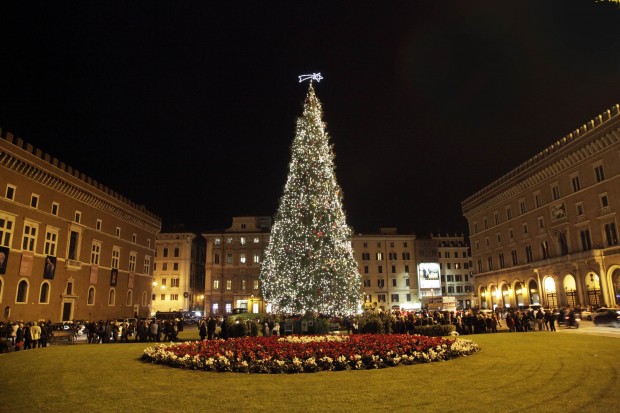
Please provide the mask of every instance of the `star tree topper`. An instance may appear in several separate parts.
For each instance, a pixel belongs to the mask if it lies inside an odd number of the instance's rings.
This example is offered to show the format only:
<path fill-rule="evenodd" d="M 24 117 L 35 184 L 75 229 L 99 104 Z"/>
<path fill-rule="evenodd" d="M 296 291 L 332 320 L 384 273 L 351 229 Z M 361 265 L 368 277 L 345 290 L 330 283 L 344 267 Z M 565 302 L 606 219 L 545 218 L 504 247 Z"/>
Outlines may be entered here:
<path fill-rule="evenodd" d="M 299 80 L 300 83 L 306 80 L 311 80 L 309 81 L 315 80 L 318 82 L 323 79 L 323 78 L 320 73 L 312 73 L 314 74 L 300 75 L 298 76 Z"/>

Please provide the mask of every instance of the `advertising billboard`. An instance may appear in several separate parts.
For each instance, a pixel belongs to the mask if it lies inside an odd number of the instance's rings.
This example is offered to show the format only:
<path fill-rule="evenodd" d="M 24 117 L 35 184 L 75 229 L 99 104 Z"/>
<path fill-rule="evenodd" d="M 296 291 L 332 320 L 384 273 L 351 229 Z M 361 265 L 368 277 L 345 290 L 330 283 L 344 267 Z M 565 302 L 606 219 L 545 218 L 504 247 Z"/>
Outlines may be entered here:
<path fill-rule="evenodd" d="M 441 289 L 440 270 L 439 263 L 421 263 L 418 267 L 418 277 L 419 285 L 420 289 Z"/>

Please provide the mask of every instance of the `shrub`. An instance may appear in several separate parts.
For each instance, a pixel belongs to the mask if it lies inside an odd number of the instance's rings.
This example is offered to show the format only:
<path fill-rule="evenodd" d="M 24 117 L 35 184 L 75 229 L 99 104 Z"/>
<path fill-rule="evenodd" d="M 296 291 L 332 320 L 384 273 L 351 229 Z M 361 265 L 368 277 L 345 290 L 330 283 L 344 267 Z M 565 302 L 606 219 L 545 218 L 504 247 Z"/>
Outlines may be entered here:
<path fill-rule="evenodd" d="M 413 332 L 417 335 L 421 335 L 431 337 L 435 337 L 448 336 L 451 332 L 455 331 L 455 325 L 428 325 L 426 326 L 414 326 Z"/>

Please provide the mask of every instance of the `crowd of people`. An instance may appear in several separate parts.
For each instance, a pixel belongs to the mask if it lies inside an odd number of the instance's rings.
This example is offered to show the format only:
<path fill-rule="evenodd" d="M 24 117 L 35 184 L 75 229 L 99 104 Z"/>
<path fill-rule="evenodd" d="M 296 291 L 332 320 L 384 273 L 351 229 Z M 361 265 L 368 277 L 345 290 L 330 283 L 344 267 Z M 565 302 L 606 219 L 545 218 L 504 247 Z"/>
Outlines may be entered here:
<path fill-rule="evenodd" d="M 184 326 L 183 320 L 158 320 L 154 318 L 146 319 L 104 320 L 93 322 L 73 322 L 53 325 L 51 321 L 29 322 L 0 322 L 0 351 L 16 351 L 34 349 L 48 346 L 59 329 L 69 331 L 75 339 L 80 335 L 86 338 L 88 344 L 113 343 L 121 343 L 133 341 L 146 342 L 174 341 Z M 568 326 L 578 326 L 578 315 L 574 308 L 523 310 L 497 307 L 493 310 L 475 309 L 452 311 L 401 311 L 397 310 L 381 312 L 381 317 L 390 324 L 391 332 L 397 334 L 412 334 L 415 326 L 440 325 L 454 325 L 457 333 L 462 335 L 488 333 L 497 333 L 501 327 L 511 332 L 556 331 L 556 324 L 564 323 Z M 211 316 L 198 320 L 197 330 L 201 340 L 221 338 L 225 339 L 231 336 L 229 318 L 220 316 Z M 259 323 L 261 336 L 284 335 L 286 326 L 284 319 L 268 314 Z M 360 332 L 358 317 L 345 317 L 338 322 L 350 335 Z"/>

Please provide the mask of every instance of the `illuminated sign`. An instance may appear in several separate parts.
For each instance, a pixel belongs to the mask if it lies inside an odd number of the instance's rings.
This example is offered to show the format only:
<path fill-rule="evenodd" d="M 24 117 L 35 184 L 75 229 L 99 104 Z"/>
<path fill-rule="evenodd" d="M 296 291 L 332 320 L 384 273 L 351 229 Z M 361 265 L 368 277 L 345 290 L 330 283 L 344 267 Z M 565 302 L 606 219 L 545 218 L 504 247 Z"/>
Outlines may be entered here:
<path fill-rule="evenodd" d="M 419 287 L 422 289 L 441 289 L 440 272 L 440 268 L 438 263 L 421 263 L 418 267 L 418 275 Z"/>

